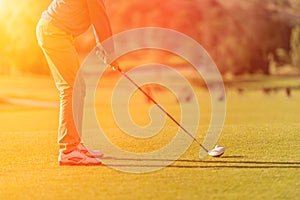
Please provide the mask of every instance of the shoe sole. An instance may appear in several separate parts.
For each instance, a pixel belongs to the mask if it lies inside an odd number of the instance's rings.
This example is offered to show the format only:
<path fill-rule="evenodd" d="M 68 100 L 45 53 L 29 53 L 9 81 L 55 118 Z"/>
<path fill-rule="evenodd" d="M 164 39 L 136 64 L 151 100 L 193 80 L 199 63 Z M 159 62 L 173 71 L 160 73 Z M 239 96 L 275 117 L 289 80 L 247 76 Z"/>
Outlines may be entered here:
<path fill-rule="evenodd" d="M 104 154 L 98 155 L 88 153 L 84 153 L 85 155 L 91 158 L 103 158 L 104 156 Z"/>
<path fill-rule="evenodd" d="M 58 166 L 102 166 L 103 164 L 101 162 L 97 163 L 86 163 L 88 164 L 80 163 L 76 163 L 62 162 L 57 163 L 60 165 Z"/>

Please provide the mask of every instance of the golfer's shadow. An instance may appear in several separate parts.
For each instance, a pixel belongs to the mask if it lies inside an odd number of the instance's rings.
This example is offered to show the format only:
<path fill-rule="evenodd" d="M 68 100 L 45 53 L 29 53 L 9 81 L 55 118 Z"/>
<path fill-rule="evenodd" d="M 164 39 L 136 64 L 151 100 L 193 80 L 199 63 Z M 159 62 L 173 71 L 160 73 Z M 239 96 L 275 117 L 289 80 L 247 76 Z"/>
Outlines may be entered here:
<path fill-rule="evenodd" d="M 196 169 L 205 168 L 243 168 L 247 169 L 274 168 L 281 168 L 300 169 L 300 162 L 294 162 L 288 161 L 290 162 L 278 161 L 263 161 L 241 160 L 225 160 L 228 159 L 242 159 L 246 156 L 224 156 L 220 158 L 215 158 L 215 160 L 204 160 L 182 159 L 175 160 L 165 159 L 140 159 L 109 157 L 103 157 L 102 159 L 105 164 L 105 160 L 110 162 L 106 166 L 123 167 L 157 167 L 178 168 Z M 172 164 L 165 165 L 166 162 L 170 162 Z M 121 161 L 124 161 L 124 163 L 120 164 Z M 114 165 L 114 161 L 118 161 L 115 163 Z"/>

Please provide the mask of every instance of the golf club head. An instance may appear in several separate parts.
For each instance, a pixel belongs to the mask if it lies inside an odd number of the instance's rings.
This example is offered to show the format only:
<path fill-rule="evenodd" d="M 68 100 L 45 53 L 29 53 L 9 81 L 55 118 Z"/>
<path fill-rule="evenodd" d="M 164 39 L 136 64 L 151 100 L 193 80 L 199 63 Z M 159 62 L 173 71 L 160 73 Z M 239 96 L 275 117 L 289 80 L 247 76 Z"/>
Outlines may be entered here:
<path fill-rule="evenodd" d="M 205 154 L 200 152 L 199 157 L 200 159 L 204 157 L 204 156 L 208 154 L 209 156 L 214 157 L 221 157 L 224 153 L 226 149 L 227 148 L 217 145 L 216 144 L 215 148 L 210 151 L 206 154 L 204 155 Z"/>

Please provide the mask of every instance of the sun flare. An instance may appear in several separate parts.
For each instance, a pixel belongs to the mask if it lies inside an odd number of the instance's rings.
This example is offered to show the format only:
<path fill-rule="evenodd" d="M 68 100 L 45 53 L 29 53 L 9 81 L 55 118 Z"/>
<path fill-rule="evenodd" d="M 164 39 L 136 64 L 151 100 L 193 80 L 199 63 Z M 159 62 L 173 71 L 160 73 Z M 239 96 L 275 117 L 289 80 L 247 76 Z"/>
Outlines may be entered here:
<path fill-rule="evenodd" d="M 4 1 L 6 0 L 0 0 L 0 7 L 1 13 L 4 9 Z"/>

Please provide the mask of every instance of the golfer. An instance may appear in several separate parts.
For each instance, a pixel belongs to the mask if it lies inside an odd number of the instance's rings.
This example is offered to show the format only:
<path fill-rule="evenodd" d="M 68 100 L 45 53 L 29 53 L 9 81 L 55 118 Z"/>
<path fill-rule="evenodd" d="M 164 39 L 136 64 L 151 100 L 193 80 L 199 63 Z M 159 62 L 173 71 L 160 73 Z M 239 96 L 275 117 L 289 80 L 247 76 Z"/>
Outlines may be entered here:
<path fill-rule="evenodd" d="M 46 11 L 43 12 L 41 18 L 38 23 L 36 31 L 38 42 L 43 51 L 49 66 L 52 75 L 60 95 L 60 111 L 58 133 L 59 154 L 58 161 L 59 165 L 100 165 L 101 161 L 98 158 L 102 156 L 101 151 L 91 151 L 85 147 L 81 140 L 83 108 L 83 104 L 85 93 L 85 84 L 83 79 L 79 77 L 79 84 L 76 88 L 76 93 L 75 95 L 73 90 L 76 76 L 80 66 L 78 55 L 74 46 L 74 39 L 78 36 L 86 31 L 89 27 L 93 26 L 96 43 L 100 43 L 112 36 L 111 28 L 104 4 L 104 0 L 53 0 Z M 76 94 L 77 103 L 73 106 L 72 99 Z"/>

